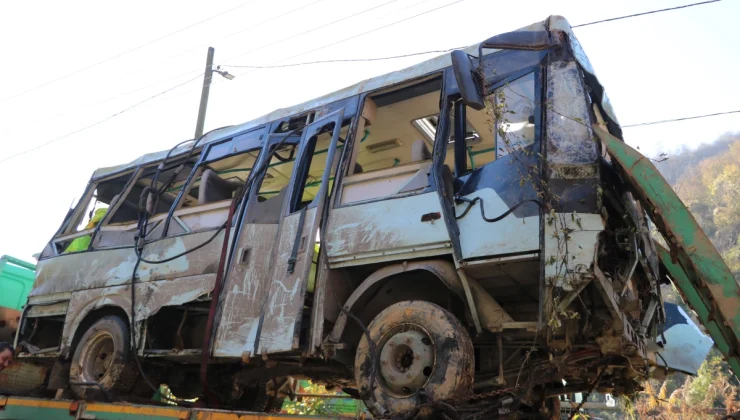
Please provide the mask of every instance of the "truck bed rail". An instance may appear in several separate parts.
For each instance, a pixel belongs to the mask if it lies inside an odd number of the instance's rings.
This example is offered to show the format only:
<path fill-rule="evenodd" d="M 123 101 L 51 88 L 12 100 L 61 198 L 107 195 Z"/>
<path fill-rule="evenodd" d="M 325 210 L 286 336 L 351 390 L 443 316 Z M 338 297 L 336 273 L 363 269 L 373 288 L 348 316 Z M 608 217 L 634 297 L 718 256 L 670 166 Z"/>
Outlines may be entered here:
<path fill-rule="evenodd" d="M 139 420 L 143 419 L 160 420 L 282 420 L 309 419 L 346 419 L 349 417 L 312 416 L 281 414 L 273 414 L 227 411 L 209 409 L 183 408 L 174 406 L 140 405 L 136 404 L 85 402 L 64 400 L 53 400 L 38 398 L 14 397 L 0 396 L 0 419 L 27 420 L 35 420 L 39 419 L 54 420 L 86 419 L 91 420 Z"/>

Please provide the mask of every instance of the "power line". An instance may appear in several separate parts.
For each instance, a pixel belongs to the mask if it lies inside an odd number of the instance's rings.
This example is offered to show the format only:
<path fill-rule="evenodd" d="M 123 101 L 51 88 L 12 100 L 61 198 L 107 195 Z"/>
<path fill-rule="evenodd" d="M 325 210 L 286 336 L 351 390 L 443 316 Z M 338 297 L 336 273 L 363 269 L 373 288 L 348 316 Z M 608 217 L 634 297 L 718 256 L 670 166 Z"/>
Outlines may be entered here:
<path fill-rule="evenodd" d="M 253 68 L 247 71 L 235 74 L 234 76 L 243 76 L 259 70 L 262 68 L 274 68 L 280 63 L 312 53 L 364 35 L 389 27 L 402 22 L 410 20 L 461 2 L 465 0 L 459 0 L 446 4 L 439 7 L 422 12 L 408 17 L 370 30 L 320 47 L 301 53 L 292 56 L 287 58 L 270 63 L 266 65 L 258 66 L 259 68 Z M 235 83 L 249 79 L 238 78 L 229 83 Z M 226 82 L 215 79 L 211 82 L 211 86 L 215 83 L 221 83 Z M 288 64 L 284 67 L 290 67 Z M 416 3 L 413 5 L 417 5 L 420 3 Z"/>
<path fill-rule="evenodd" d="M 0 99 L 0 102 L 4 102 L 8 100 L 16 98 L 78 74 L 108 62 L 148 46 L 160 41 L 197 26 L 240 8 L 258 0 L 252 0 L 247 2 L 243 3 L 225 11 L 212 16 L 160 37 L 120 53 L 93 64 L 41 84 L 6 98 Z"/>
<path fill-rule="evenodd" d="M 455 48 L 440 50 L 432 50 L 414 53 L 405 54 L 393 56 L 369 58 L 336 59 L 323 60 L 286 64 L 254 66 L 246 65 L 222 65 L 222 67 L 237 68 L 263 69 L 293 67 L 308 65 L 329 63 L 348 62 L 367 62 L 389 60 L 436 53 L 446 53 L 462 48 L 459 47 Z"/>
<path fill-rule="evenodd" d="M 258 66 L 238 65 L 225 65 L 225 67 L 242 68 L 250 68 L 250 71 L 237 74 L 238 76 L 262 69 L 289 67 L 326 63 L 345 62 L 363 62 L 395 59 L 434 53 L 442 53 L 451 51 L 455 49 L 429 51 L 384 57 L 323 60 L 279 65 L 279 63 L 309 54 L 365 35 L 430 13 L 464 1 L 465 0 L 457 0 L 452 2 L 373 29 L 320 47 L 307 51 L 267 65 Z M 200 77 L 204 73 L 201 73 L 195 77 L 161 92 L 135 104 L 104 119 L 49 141 L 40 145 L 0 160 L 0 163 L 39 149 L 65 138 L 101 124 L 113 118 L 182 86 Z M 727 114 L 740 113 L 739 110 L 659 121 L 623 125 L 624 128 L 665 123 L 716 116 Z M 711 0 L 705 2 L 631 15 L 573 26 L 578 27 L 643 15 L 721 1 L 722 0 Z M 323 26 L 330 25 L 338 21 L 334 21 Z M 375 7 L 381 7 L 393 1 Z M 357 15 L 353 15 L 343 19 L 348 19 Z M 357 13 L 364 13 L 372 9 Z M 206 20 L 209 20 L 219 15 L 217 15 Z"/>
<path fill-rule="evenodd" d="M 19 156 L 29 153 L 47 146 L 53 143 L 63 139 L 101 124 L 113 118 L 167 93 L 194 80 L 204 74 L 201 73 L 194 78 L 165 90 L 112 115 L 89 125 L 51 140 L 45 143 L 0 160 L 1 163 Z M 458 0 L 444 5 L 406 18 L 365 32 L 300 54 L 288 58 L 274 63 L 275 64 L 305 55 L 310 53 L 370 33 L 432 12 L 465 0 Z M 241 74 L 247 73 L 257 70 L 252 70 Z"/>
<path fill-rule="evenodd" d="M 385 6 L 399 0 L 391 0 L 387 2 L 364 10 L 342 18 L 333 21 L 319 26 L 289 37 L 284 38 L 278 41 L 259 47 L 226 59 L 225 61 L 244 56 L 260 50 L 266 48 L 270 47 L 288 40 L 296 38 L 317 30 L 319 30 L 340 22 L 345 20 L 350 19 L 368 12 Z"/>
<path fill-rule="evenodd" d="M 740 110 L 734 110 L 732 111 L 728 111 L 702 115 L 686 117 L 677 118 L 657 121 L 638 123 L 634 124 L 623 125 L 620 127 L 625 128 L 643 126 L 653 125 L 667 123 L 689 120 L 711 117 L 730 114 L 740 113 Z"/>
<path fill-rule="evenodd" d="M 321 2 L 326 0 L 316 0 L 316 1 L 300 7 L 291 10 L 275 17 L 268 19 L 256 24 L 216 39 L 217 41 L 242 33 L 246 32 L 251 31 L 255 28 L 260 26 L 264 24 L 278 19 L 286 16 L 293 13 L 309 7 L 313 5 Z"/>
<path fill-rule="evenodd" d="M 23 151 L 0 160 L 1 163 L 45 147 L 53 143 L 76 134 L 94 127 L 120 115 L 154 99 L 169 92 L 195 80 L 204 74 L 202 73 L 195 77 L 165 90 L 137 103 L 130 106 L 107 117 L 94 123 L 73 131 L 34 147 Z"/>
<path fill-rule="evenodd" d="M 439 7 L 422 12 L 400 20 L 373 29 L 347 38 L 313 49 L 280 61 L 275 64 L 312 53 L 362 36 L 372 33 L 409 20 L 431 13 L 464 1 L 465 0 L 457 0 L 450 3 L 445 4 Z"/>
<path fill-rule="evenodd" d="M 623 16 L 606 19 L 601 20 L 587 23 L 570 26 L 573 28 L 582 27 L 607 22 L 630 18 L 640 16 L 681 9 L 685 8 L 713 3 L 721 1 L 722 0 L 709 0 L 706 1 L 695 3 L 685 5 L 662 9 L 639 13 Z"/>
<path fill-rule="evenodd" d="M 114 59 L 193 27 L 256 1 L 252 0 L 191 25 L 117 55 L 67 75 L 61 77 L 10 97 L 0 100 L 2 102 L 25 94 Z M 299 66 L 304 65 L 339 62 L 346 62 L 377 61 L 426 54 L 425 52 L 408 55 L 367 59 L 348 59 L 326 60 L 284 65 L 224 65 L 224 67 L 241 68 L 249 68 L 253 70 Z M 344 20 L 349 19 L 396 1 L 388 2 L 332 22 L 322 25 L 301 33 L 246 52 L 229 59 L 240 57 L 251 53 L 326 27 Z M 572 26 L 574 28 L 633 17 L 717 2 L 722 0 L 710 0 L 702 2 L 618 17 Z M 217 39 L 223 39 L 246 31 L 283 17 L 325 0 L 318 0 L 261 22 L 246 29 L 232 33 Z M 98 102 L 89 105 L 93 106 L 108 102 L 157 85 L 163 82 L 159 82 Z M 396 22 L 362 34 L 307 52 L 308 53 L 331 46 L 344 41 L 369 33 L 400 22 Z M 165 80 L 164 82 L 192 73 L 188 72 Z M 169 57 L 173 58 L 195 49 L 191 48 L 179 54 Z M 67 112 L 57 114 L 50 118 L 55 118 L 68 113 Z M 407 7 L 404 10 L 422 3 L 423 1 Z M 416 15 L 404 20 L 413 19 Z M 446 49 L 438 52 L 448 52 Z M 432 53 L 437 51 L 428 51 Z"/>
<path fill-rule="evenodd" d="M 309 33 L 329 26 L 344 20 L 352 18 L 394 2 L 399 0 L 393 0 L 351 15 L 313 28 L 298 34 L 246 52 L 232 58 L 243 56 L 251 53 Z M 279 19 L 296 12 L 326 0 L 317 0 L 302 6 L 291 10 L 274 17 L 262 21 L 245 29 L 231 33 L 223 37 L 217 39 L 224 39 L 243 32 L 251 30 L 262 25 Z M 137 88 L 131 91 L 88 105 L 94 106 L 106 103 L 155 86 L 163 82 L 158 82 Z M 164 80 L 164 82 L 181 77 L 192 74 L 193 70 Z M 56 114 L 49 118 L 53 119 L 65 115 L 69 114 L 69 110 Z M 11 130 L 3 130 L 2 134 L 8 133 Z M 176 57 L 183 53 L 169 57 L 171 58 Z M 189 52 L 195 48 L 184 51 Z M 416 2 L 413 6 L 420 4 Z M 233 68 L 238 66 L 229 66 Z M 152 65 L 152 62 L 147 63 Z"/>
<path fill-rule="evenodd" d="M 155 83 L 146 85 L 124 93 L 95 102 L 67 108 L 63 111 L 47 117 L 35 119 L 29 122 L 32 124 L 44 121 L 45 122 L 53 121 L 55 119 L 70 114 L 79 109 L 94 107 L 119 99 L 144 90 L 149 89 L 169 81 L 194 74 L 200 70 L 189 71 L 189 72 L 180 74 Z M 14 133 L 19 130 L 7 129 L 0 131 L 0 137 L 9 133 Z M 196 78 L 203 74 L 202 71 Z"/>
<path fill-rule="evenodd" d="M 254 29 L 262 25 L 282 18 L 290 14 L 307 8 L 313 5 L 326 0 L 317 0 L 313 2 L 291 10 L 274 17 L 262 21 L 245 29 L 237 31 L 208 42 L 186 50 L 174 55 L 165 58 L 147 62 L 147 66 L 152 64 L 178 57 L 196 49 L 201 47 L 206 46 L 215 41 L 221 40 L 246 31 Z M 71 108 L 74 110 L 84 107 L 90 107 L 104 104 L 140 91 L 145 90 L 170 81 L 195 73 L 195 71 L 191 71 L 179 74 L 158 82 L 139 87 L 135 89 L 122 94 L 93 103 Z M 45 120 L 54 119 L 69 114 L 71 110 L 67 109 L 65 111 L 44 119 Z M 12 131 L 7 129 L 0 132 L 0 134 L 5 134 Z"/>

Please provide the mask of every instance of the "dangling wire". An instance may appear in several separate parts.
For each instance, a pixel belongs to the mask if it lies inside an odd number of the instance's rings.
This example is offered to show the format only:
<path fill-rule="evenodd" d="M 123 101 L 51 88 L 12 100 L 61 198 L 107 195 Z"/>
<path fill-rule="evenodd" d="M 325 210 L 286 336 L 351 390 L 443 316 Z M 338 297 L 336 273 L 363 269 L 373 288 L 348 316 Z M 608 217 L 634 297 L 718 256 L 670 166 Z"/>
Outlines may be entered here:
<path fill-rule="evenodd" d="M 136 294 L 135 290 L 136 274 L 141 263 L 160 264 L 174 260 L 202 248 L 213 241 L 223 230 L 230 227 L 233 211 L 248 195 L 251 185 L 256 178 L 256 174 L 260 173 L 269 163 L 269 159 L 264 159 L 261 166 L 250 172 L 243 189 L 234 196 L 230 210 L 230 215 L 225 223 L 206 241 L 192 248 L 174 256 L 158 261 L 148 260 L 143 257 L 143 253 L 149 218 L 156 211 L 158 198 L 168 187 L 192 156 L 199 143 L 208 133 L 206 133 L 194 142 L 182 164 L 174 172 L 161 188 L 157 188 L 157 183 L 160 175 L 174 151 L 184 144 L 193 140 L 182 142 L 173 147 L 158 166 L 153 176 L 150 186 L 144 188 L 140 196 L 137 223 L 137 235 L 135 239 L 134 249 L 136 256 L 136 260 L 131 278 L 131 310 L 130 329 L 132 353 L 139 372 L 146 383 L 154 392 L 159 393 L 159 389 L 153 384 L 144 370 L 137 353 L 139 345 L 136 338 L 135 329 L 136 322 L 135 318 L 136 308 L 135 304 Z M 289 137 L 306 126 L 302 126 L 291 131 L 273 147 L 273 152 L 279 149 Z M 187 405 L 181 401 L 159 394 L 162 398 L 180 405 Z M 218 296 L 213 296 L 214 303 L 218 304 Z M 204 336 L 204 340 L 211 340 L 208 334 Z M 207 366 L 204 366 L 203 374 L 207 374 Z M 222 251 L 221 260 L 226 258 Z M 229 237 L 225 234 L 225 243 Z M 209 344 L 205 341 L 204 348 Z M 222 275 L 222 268 L 218 274 Z M 205 390 L 207 382 L 203 384 Z M 216 282 L 221 281 L 217 277 Z"/>
<path fill-rule="evenodd" d="M 135 290 L 136 276 L 139 266 L 142 261 L 149 263 L 162 263 L 167 261 L 153 262 L 142 259 L 149 218 L 156 210 L 159 197 L 191 158 L 202 139 L 213 131 L 227 127 L 221 127 L 206 133 L 197 139 L 182 141 L 169 150 L 164 159 L 157 167 L 149 187 L 145 187 L 140 197 L 137 221 L 137 235 L 135 239 L 134 250 L 137 258 L 131 275 L 131 304 L 130 327 L 130 341 L 131 351 L 136 365 L 142 378 L 150 389 L 163 398 L 176 404 L 190 406 L 182 401 L 170 398 L 161 394 L 158 387 L 153 384 L 144 370 L 138 355 L 138 346 L 135 330 L 136 322 L 135 318 L 136 308 L 135 304 L 136 294 Z M 156 188 L 159 176 L 166 166 L 167 162 L 175 150 L 189 142 L 193 142 L 184 161 L 175 171 L 161 189 Z M 216 234 L 205 243 L 185 252 L 181 256 L 198 249 L 212 241 L 221 229 L 219 229 Z"/>

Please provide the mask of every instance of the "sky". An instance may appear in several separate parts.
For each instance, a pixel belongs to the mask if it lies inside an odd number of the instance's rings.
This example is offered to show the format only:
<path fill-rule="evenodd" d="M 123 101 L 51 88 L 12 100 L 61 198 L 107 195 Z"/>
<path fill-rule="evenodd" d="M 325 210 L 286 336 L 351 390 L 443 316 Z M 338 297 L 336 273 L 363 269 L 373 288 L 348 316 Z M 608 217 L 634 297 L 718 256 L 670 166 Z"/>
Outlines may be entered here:
<path fill-rule="evenodd" d="M 685 4 L 693 0 L 666 0 L 606 2 L 583 1 L 397 0 L 309 0 L 143 1 L 111 2 L 70 0 L 63 2 L 45 0 L 32 2 L 0 2 L 0 46 L 6 57 L 0 67 L 0 167 L 4 195 L 0 205 L 0 253 L 31 261 L 56 231 L 69 208 L 82 193 L 94 169 L 128 162 L 143 154 L 168 148 L 194 135 L 207 46 L 215 47 L 215 65 L 259 65 L 333 59 L 381 57 L 460 47 L 540 21 L 553 14 L 564 16 L 572 25 Z M 735 28 L 740 6 L 738 0 L 726 1 L 574 29 L 610 98 L 622 125 L 740 109 L 740 35 Z M 297 104 L 371 77 L 400 69 L 436 55 L 432 54 L 385 61 L 323 64 L 266 70 L 227 69 L 238 77 L 230 81 L 214 75 L 205 130 L 245 122 L 279 108 Z M 624 129 L 625 141 L 650 155 L 677 150 L 681 146 L 698 147 L 728 132 L 740 132 L 740 113 L 690 121 Z M 90 128 L 61 138 L 153 97 L 157 97 Z M 18 157 L 3 159 L 36 148 Z"/>

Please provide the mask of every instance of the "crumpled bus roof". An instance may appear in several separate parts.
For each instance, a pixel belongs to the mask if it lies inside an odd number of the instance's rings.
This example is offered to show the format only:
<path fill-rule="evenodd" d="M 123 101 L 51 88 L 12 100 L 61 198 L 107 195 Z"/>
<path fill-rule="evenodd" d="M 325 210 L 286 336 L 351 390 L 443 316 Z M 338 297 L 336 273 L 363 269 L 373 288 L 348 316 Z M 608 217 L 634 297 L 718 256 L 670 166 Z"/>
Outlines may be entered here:
<path fill-rule="evenodd" d="M 217 129 L 206 134 L 198 146 L 203 146 L 209 143 L 228 138 L 256 126 L 323 106 L 336 101 L 426 75 L 447 67 L 451 65 L 451 55 L 447 53 L 403 69 L 371 78 L 348 87 L 294 106 L 279 109 L 255 119 L 238 125 Z M 571 29 L 570 25 L 565 18 L 558 16 L 550 16 L 548 29 L 546 20 L 518 29 L 519 31 L 548 30 L 558 29 L 568 33 L 577 60 L 586 71 L 593 74 L 592 67 Z M 130 162 L 112 167 L 100 168 L 93 173 L 93 180 L 116 173 L 134 168 L 145 164 L 163 159 L 170 150 L 164 150 L 157 152 L 146 154 Z M 172 156 L 187 152 L 192 143 L 186 143 L 174 151 Z M 603 105 L 605 110 L 613 120 L 617 121 L 605 96 Z M 477 54 L 478 43 L 465 48 L 468 53 Z"/>

